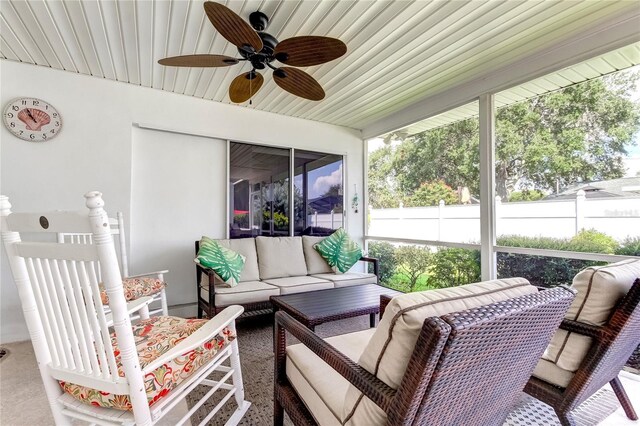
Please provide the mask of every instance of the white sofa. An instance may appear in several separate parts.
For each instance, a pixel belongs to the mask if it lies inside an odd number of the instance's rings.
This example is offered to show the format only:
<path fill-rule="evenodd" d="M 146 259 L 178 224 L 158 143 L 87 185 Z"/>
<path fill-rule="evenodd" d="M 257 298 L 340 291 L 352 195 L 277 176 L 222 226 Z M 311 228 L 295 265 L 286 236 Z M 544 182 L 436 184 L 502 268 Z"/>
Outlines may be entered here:
<path fill-rule="evenodd" d="M 246 311 L 254 310 L 271 309 L 270 296 L 290 294 L 365 284 L 374 284 L 378 282 L 377 274 L 357 272 L 335 273 L 313 246 L 326 237 L 303 236 L 301 237 L 264 237 L 217 240 L 221 245 L 245 256 L 245 264 L 238 285 L 229 287 L 210 269 L 197 264 L 198 316 L 201 317 L 203 311 L 210 315 L 214 315 L 225 307 L 231 305 L 243 305 Z M 373 263 L 377 273 L 377 259 L 363 257 L 359 260 Z M 199 247 L 199 241 L 196 241 L 196 254 Z"/>

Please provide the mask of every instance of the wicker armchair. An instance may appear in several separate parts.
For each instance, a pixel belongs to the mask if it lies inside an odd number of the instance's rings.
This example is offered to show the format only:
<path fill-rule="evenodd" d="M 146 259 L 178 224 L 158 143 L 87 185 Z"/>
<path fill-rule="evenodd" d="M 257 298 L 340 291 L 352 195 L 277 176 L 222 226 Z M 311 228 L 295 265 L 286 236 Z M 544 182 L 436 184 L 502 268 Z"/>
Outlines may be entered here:
<path fill-rule="evenodd" d="M 581 364 L 566 387 L 561 387 L 532 376 L 525 388 L 525 392 L 553 407 L 563 425 L 576 425 L 571 412 L 594 393 L 606 384 L 610 383 L 628 418 L 634 421 L 638 418 L 618 378 L 618 374 L 637 346 L 640 340 L 640 310 L 638 306 L 640 301 L 640 279 L 636 279 L 630 290 L 620 302 L 604 326 L 596 326 L 564 319 L 559 328 L 592 338 L 592 344 Z"/>
<path fill-rule="evenodd" d="M 330 338 L 325 341 L 284 312 L 276 312 L 276 338 L 274 408 L 274 425 L 282 425 L 284 410 L 295 425 L 338 424 L 359 423 L 344 413 L 351 409 L 351 416 L 362 399 L 383 414 L 373 421 L 359 419 L 363 423 L 397 425 L 428 424 L 459 424 L 500 425 L 517 399 L 544 348 L 574 297 L 575 293 L 562 287 L 546 291 L 524 295 L 439 316 L 431 316 L 424 319 L 414 347 L 398 386 L 391 387 L 382 372 L 374 374 L 362 365 L 362 359 L 355 361 L 359 355 L 350 350 L 342 352 L 330 344 L 339 338 L 350 336 L 342 341 L 358 341 L 366 331 Z M 341 414 L 332 406 L 322 415 L 317 402 L 307 400 L 292 374 L 298 360 L 292 360 L 294 348 L 311 352 L 302 359 L 310 370 L 321 376 L 316 384 L 310 383 L 311 388 L 317 385 L 329 390 L 329 399 L 345 402 L 350 398 L 340 393 L 347 386 L 361 393 L 356 405 Z M 381 330 L 384 322 L 394 321 L 407 310 L 398 308 L 398 299 L 409 295 L 396 296 L 389 306 L 386 298 L 381 305 Z M 286 348 L 286 330 L 303 343 Z M 448 294 L 435 303 L 455 301 L 461 298 Z M 399 328 L 392 328 L 394 339 Z M 384 306 L 387 310 L 386 318 L 382 318 Z M 369 335 L 369 345 L 376 337 Z M 330 369 L 336 372 L 328 379 Z M 421 309 L 427 304 L 415 305 Z"/>

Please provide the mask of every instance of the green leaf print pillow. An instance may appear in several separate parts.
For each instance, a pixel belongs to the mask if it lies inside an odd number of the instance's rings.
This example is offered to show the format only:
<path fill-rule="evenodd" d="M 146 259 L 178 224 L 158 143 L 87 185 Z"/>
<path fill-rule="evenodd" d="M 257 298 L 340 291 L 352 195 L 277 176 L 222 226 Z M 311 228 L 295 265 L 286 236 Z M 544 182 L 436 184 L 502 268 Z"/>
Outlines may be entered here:
<path fill-rule="evenodd" d="M 342 227 L 329 236 L 315 245 L 314 247 L 331 267 L 338 272 L 343 273 L 349 270 L 362 256 L 362 250 L 360 246 L 351 239 Z"/>
<path fill-rule="evenodd" d="M 201 241 L 195 262 L 213 270 L 228 286 L 233 287 L 237 285 L 245 262 L 245 257 L 236 252 L 222 246 L 216 241 L 207 237 L 203 237 Z"/>

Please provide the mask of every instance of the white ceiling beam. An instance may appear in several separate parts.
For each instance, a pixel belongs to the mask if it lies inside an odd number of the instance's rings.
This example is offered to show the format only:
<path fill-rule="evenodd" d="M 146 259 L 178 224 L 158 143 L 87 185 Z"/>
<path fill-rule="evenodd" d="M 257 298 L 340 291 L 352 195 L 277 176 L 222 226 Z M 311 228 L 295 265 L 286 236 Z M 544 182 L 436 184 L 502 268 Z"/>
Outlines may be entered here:
<path fill-rule="evenodd" d="M 608 20 L 580 34 L 572 36 L 548 49 L 504 67 L 496 71 L 480 76 L 469 82 L 452 89 L 430 96 L 376 121 L 362 129 L 363 139 L 369 139 L 407 126 L 419 121 L 465 104 L 485 93 L 497 92 L 517 85 L 636 42 L 640 41 L 640 33 L 637 25 L 640 18 L 640 10 L 627 10 Z"/>

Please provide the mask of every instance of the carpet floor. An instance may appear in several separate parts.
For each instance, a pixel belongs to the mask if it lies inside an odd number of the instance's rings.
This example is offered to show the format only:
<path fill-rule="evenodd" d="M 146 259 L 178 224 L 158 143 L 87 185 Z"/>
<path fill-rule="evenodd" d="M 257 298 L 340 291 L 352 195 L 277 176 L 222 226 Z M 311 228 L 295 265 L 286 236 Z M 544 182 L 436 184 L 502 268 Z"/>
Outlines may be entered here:
<path fill-rule="evenodd" d="M 240 424 L 248 426 L 267 426 L 273 424 L 273 369 L 272 316 L 258 316 L 251 318 L 241 319 L 237 324 L 241 365 L 245 390 L 245 397 L 252 405 Z M 503 426 L 545 425 L 554 426 L 560 424 L 551 407 L 523 393 L 519 401 L 513 408 Z M 575 414 L 580 426 L 595 426 L 620 407 L 611 389 L 603 388 L 576 410 Z M 322 324 L 315 329 L 322 338 L 365 329 L 369 327 L 369 315 L 360 317 Z M 233 397 L 208 425 L 223 425 L 236 407 Z M 191 417 L 192 425 L 198 424 L 217 403 L 219 399 L 215 395 Z M 191 406 L 210 388 L 202 386 L 193 391 L 186 402 Z M 295 339 L 289 336 L 289 344 L 296 343 Z M 285 426 L 291 424 L 285 415 Z"/>

